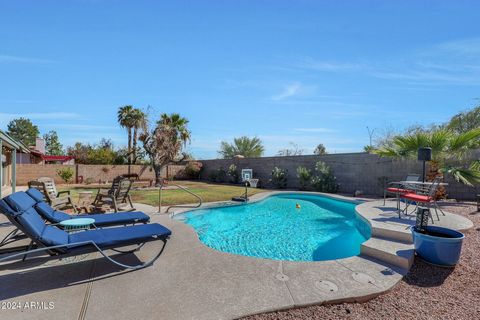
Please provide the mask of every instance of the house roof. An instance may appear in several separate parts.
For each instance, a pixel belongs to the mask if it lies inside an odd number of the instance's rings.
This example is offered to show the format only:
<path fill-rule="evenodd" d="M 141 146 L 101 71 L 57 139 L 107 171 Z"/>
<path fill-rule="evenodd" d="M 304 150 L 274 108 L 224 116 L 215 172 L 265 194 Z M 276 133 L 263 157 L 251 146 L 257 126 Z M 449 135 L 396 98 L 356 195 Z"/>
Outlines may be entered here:
<path fill-rule="evenodd" d="M 10 136 L 6 133 L 0 130 L 0 140 L 2 140 L 4 145 L 8 147 L 13 149 L 17 149 L 19 151 L 26 153 L 30 153 L 30 152 L 29 148 L 22 143 L 22 142 L 15 139 Z"/>

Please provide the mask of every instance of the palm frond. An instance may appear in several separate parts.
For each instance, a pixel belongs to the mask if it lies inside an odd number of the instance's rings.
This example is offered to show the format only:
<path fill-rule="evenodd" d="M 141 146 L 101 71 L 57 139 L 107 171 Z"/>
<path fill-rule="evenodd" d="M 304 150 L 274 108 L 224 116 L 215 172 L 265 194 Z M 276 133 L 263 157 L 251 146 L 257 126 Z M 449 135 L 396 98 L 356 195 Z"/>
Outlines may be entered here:
<path fill-rule="evenodd" d="M 450 166 L 445 166 L 439 170 L 440 172 L 449 174 L 453 176 L 456 181 L 471 186 L 480 183 L 480 171 L 476 170 L 471 170 L 471 168 L 467 168 Z"/>
<path fill-rule="evenodd" d="M 448 150 L 453 154 L 457 154 L 459 158 L 463 158 L 469 149 L 471 149 L 480 142 L 480 128 L 476 128 L 460 134 L 454 135 L 451 139 Z"/>

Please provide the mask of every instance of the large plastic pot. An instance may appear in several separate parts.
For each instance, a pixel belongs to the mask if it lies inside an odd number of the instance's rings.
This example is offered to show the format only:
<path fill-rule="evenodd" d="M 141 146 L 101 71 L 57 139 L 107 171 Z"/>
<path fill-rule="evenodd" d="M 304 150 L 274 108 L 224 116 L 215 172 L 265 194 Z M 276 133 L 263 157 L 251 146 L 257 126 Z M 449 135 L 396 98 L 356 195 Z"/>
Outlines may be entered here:
<path fill-rule="evenodd" d="M 414 247 L 417 254 L 426 261 L 433 264 L 445 266 L 452 266 L 456 265 L 460 257 L 463 239 L 464 239 L 464 234 L 455 230 L 434 226 L 427 226 L 426 229 L 427 233 L 421 233 L 416 231 L 415 227 L 411 227 L 414 243 Z"/>

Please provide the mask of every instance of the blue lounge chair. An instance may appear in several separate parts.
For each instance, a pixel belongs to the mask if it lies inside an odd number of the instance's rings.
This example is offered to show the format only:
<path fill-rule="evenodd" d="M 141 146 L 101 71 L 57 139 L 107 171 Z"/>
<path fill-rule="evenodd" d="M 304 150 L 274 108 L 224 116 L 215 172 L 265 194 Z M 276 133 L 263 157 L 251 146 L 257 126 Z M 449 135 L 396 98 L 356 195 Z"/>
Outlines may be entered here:
<path fill-rule="evenodd" d="M 66 220 L 78 218 L 91 218 L 95 220 L 94 224 L 98 227 L 133 224 L 140 223 L 149 223 L 150 217 L 142 212 L 122 212 L 106 214 L 101 213 L 93 214 L 71 215 L 61 211 L 56 210 L 43 200 L 44 198 L 42 193 L 38 190 L 34 188 L 30 188 L 25 193 L 32 198 L 36 203 L 34 206 L 35 210 L 45 219 L 51 223 L 57 224 Z"/>
<path fill-rule="evenodd" d="M 27 251 L 13 254 L 0 258 L 0 262 L 14 258 L 21 257 L 25 260 L 28 254 L 45 251 L 52 256 L 59 257 L 73 256 L 97 251 L 112 263 L 123 268 L 136 270 L 151 265 L 161 254 L 171 233 L 170 230 L 159 224 L 149 224 L 121 227 L 116 227 L 83 231 L 75 233 L 69 233 L 52 225 L 47 225 L 34 208 L 36 202 L 24 192 L 17 192 L 0 200 L 0 212 L 4 213 L 12 223 L 28 237 L 32 240 Z M 135 265 L 127 265 L 119 262 L 108 256 L 104 251 L 110 249 L 122 253 L 131 253 L 138 250 L 147 242 L 161 240 L 163 244 L 161 250 L 149 261 Z M 118 248 L 137 244 L 137 247 L 131 250 L 123 251 Z M 33 245 L 37 245 L 38 249 L 31 249 Z"/>

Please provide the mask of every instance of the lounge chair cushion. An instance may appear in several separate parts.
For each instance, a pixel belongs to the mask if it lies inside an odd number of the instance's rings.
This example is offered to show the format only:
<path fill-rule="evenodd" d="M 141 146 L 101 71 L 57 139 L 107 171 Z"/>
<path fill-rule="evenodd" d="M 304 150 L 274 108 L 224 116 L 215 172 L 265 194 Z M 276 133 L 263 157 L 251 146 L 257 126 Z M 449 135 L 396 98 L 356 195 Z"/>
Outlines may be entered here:
<path fill-rule="evenodd" d="M 74 218 L 91 218 L 95 220 L 95 225 L 98 226 L 117 225 L 121 224 L 142 223 L 149 223 L 150 217 L 142 212 L 125 212 L 106 214 L 93 214 L 71 215 L 64 213 L 65 212 L 55 210 L 51 206 L 44 202 L 39 202 L 35 207 L 38 213 L 40 213 L 44 218 L 53 223 L 59 223 L 66 220 Z"/>
<path fill-rule="evenodd" d="M 144 223 L 148 223 L 150 221 L 150 217 L 146 214 L 142 212 L 117 212 L 119 213 L 95 214 L 87 214 L 76 216 L 83 218 L 91 218 L 95 220 L 95 226 L 102 226 L 116 224 Z"/>
<path fill-rule="evenodd" d="M 150 241 L 159 238 L 164 238 L 171 235 L 171 231 L 160 224 L 152 223 L 153 224 L 148 224 L 132 226 L 112 228 L 91 230 L 69 234 L 69 243 L 73 244 L 79 242 L 88 241 L 92 241 L 101 248 L 119 246 L 133 244 Z"/>
<path fill-rule="evenodd" d="M 12 217 L 17 215 L 20 214 L 20 213 L 13 210 L 8 203 L 4 200 L 0 200 L 0 212 L 1 212 L 7 215 L 7 217 L 10 216 Z"/>
<path fill-rule="evenodd" d="M 40 238 L 43 244 L 51 246 L 67 244 L 68 242 L 68 233 L 65 231 L 49 225 L 46 225 L 42 234 Z"/>
<path fill-rule="evenodd" d="M 4 198 L 5 201 L 11 206 L 14 211 L 20 212 L 25 211 L 32 207 L 36 204 L 35 200 L 28 195 L 24 192 L 16 192 Z"/>
<path fill-rule="evenodd" d="M 39 202 L 43 202 L 44 200 L 44 196 L 39 190 L 34 188 L 31 188 L 27 190 L 26 193 L 38 203 Z"/>
<path fill-rule="evenodd" d="M 59 211 L 56 210 L 46 203 L 44 202 L 39 202 L 35 207 L 38 213 L 39 213 L 47 220 L 53 223 L 58 223 L 62 221 L 67 220 L 72 218 L 72 216 L 63 212 Z"/>

